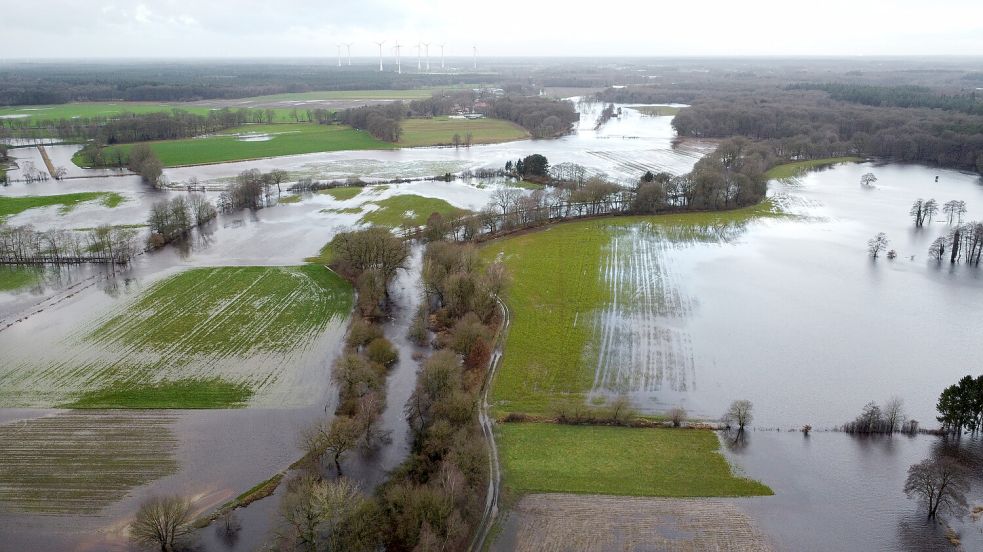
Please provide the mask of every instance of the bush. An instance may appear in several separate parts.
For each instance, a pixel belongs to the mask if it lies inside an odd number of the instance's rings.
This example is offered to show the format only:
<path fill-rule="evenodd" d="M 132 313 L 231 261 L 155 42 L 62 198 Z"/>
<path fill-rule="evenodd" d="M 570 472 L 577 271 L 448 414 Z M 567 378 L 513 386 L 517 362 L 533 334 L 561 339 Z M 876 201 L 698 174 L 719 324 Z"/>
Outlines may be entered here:
<path fill-rule="evenodd" d="M 383 337 L 383 331 L 379 326 L 363 319 L 356 319 L 352 323 L 347 340 L 348 346 L 352 348 L 359 348 L 367 344 L 377 338 Z"/>
<path fill-rule="evenodd" d="M 366 348 L 365 353 L 367 358 L 373 362 L 380 364 L 386 367 L 392 366 L 398 359 L 398 353 L 393 344 L 383 337 L 377 337 L 370 342 Z"/>
<path fill-rule="evenodd" d="M 677 428 L 681 426 L 682 422 L 685 421 L 687 414 L 685 410 L 681 407 L 676 406 L 670 409 L 667 414 L 673 426 Z"/>

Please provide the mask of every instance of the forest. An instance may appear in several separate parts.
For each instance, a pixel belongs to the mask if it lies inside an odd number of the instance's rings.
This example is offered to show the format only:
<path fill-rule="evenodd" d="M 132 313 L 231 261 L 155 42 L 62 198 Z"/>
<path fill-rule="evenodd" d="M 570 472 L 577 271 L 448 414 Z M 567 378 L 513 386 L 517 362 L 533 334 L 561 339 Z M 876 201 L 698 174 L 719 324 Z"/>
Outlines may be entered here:
<path fill-rule="evenodd" d="M 690 103 L 691 107 L 681 110 L 672 122 L 680 136 L 710 138 L 741 136 L 767 143 L 777 156 L 793 160 L 854 155 L 871 156 L 905 162 L 918 162 L 942 167 L 983 172 L 983 116 L 976 115 L 982 104 L 976 94 L 935 92 L 920 86 L 827 85 L 819 86 L 769 80 L 740 79 L 719 77 L 715 80 L 702 76 L 698 82 L 659 86 L 612 88 L 598 94 L 601 100 L 628 103 Z"/>

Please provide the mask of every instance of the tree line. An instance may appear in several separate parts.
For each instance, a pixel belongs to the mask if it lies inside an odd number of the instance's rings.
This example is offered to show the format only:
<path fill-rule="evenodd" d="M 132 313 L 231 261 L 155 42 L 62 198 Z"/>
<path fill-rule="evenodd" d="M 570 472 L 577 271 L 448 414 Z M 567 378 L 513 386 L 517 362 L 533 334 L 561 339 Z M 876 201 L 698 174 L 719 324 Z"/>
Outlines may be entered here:
<path fill-rule="evenodd" d="M 468 83 L 489 83 L 499 77 L 487 74 L 420 74 L 384 72 L 363 65 L 339 68 L 320 63 L 290 64 L 252 61 L 248 63 L 234 62 L 185 63 L 168 64 L 152 63 L 22 63 L 5 67 L 0 72 L 0 105 L 25 105 L 60 104 L 75 101 L 189 101 L 208 99 L 228 99 L 277 94 L 329 90 L 411 89 L 426 86 L 452 86 Z"/>
<path fill-rule="evenodd" d="M 136 241 L 137 233 L 136 229 L 106 225 L 87 231 L 57 230 L 37 231 L 31 225 L 11 226 L 0 223 L 0 262 L 16 264 L 43 263 L 61 264 L 90 262 L 112 264 L 127 264 L 139 249 Z"/>
<path fill-rule="evenodd" d="M 935 91 L 926 86 L 912 85 L 898 85 L 892 86 L 830 82 L 828 83 L 796 83 L 788 86 L 787 90 L 820 90 L 828 93 L 831 98 L 847 102 L 879 107 L 926 108 L 939 109 L 983 116 L 983 96 L 975 88 L 966 92 L 950 94 Z"/>
<path fill-rule="evenodd" d="M 907 162 L 919 162 L 931 165 L 983 172 L 983 117 L 959 112 L 925 108 L 878 107 L 833 100 L 823 91 L 787 90 L 776 87 L 764 87 L 741 90 L 714 89 L 685 91 L 652 87 L 640 87 L 605 92 L 600 97 L 617 101 L 679 101 L 675 98 L 690 96 L 693 103 L 675 116 L 672 123 L 680 136 L 707 138 L 742 136 L 767 143 L 780 158 L 805 159 L 857 155 L 879 157 Z"/>

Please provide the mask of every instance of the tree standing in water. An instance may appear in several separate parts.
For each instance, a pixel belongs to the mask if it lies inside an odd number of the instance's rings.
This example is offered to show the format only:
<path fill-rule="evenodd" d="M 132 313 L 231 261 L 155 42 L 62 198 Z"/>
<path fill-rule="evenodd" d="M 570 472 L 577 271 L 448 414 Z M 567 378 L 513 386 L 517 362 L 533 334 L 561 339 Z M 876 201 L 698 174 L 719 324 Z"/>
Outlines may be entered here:
<path fill-rule="evenodd" d="M 873 259 L 877 258 L 880 252 L 886 249 L 889 242 L 885 233 L 881 232 L 868 241 L 868 252 Z"/>
<path fill-rule="evenodd" d="M 903 490 L 909 498 L 919 500 L 926 506 L 928 519 L 935 519 L 940 509 L 960 518 L 967 508 L 967 501 L 965 495 L 969 488 L 968 471 L 951 457 L 945 456 L 933 459 L 928 459 L 909 467 L 908 474 Z"/>
<path fill-rule="evenodd" d="M 872 187 L 873 183 L 877 181 L 877 177 L 872 173 L 866 173 L 862 175 L 860 181 L 862 186 L 867 187 Z"/>
<path fill-rule="evenodd" d="M 746 426 L 750 424 L 753 419 L 752 409 L 753 405 L 751 401 L 745 400 L 735 400 L 730 406 L 724 416 L 724 420 L 729 424 L 737 424 L 739 432 L 743 432 Z"/>

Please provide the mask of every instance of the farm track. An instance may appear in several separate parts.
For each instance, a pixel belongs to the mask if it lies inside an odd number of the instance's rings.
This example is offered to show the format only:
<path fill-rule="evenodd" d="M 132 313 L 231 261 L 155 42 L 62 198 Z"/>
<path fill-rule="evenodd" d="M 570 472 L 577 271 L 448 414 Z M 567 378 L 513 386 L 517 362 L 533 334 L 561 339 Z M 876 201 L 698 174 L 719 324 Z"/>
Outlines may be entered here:
<path fill-rule="evenodd" d="M 179 443 L 169 428 L 174 418 L 166 413 L 150 411 L 67 411 L 53 415 L 0 425 L 0 510 L 28 511 L 52 514 L 97 515 L 101 509 L 123 498 L 131 489 L 176 472 L 178 465 L 172 454 Z"/>
<path fill-rule="evenodd" d="M 514 534 L 503 535 L 500 542 L 518 552 L 554 552 L 567 551 L 590 552 L 659 550 L 677 552 L 691 552 L 712 550 L 722 552 L 765 552 L 774 550 L 765 536 L 735 502 L 716 499 L 672 499 L 556 494 L 532 494 L 521 498 L 511 515 L 518 516 L 514 521 Z"/>

